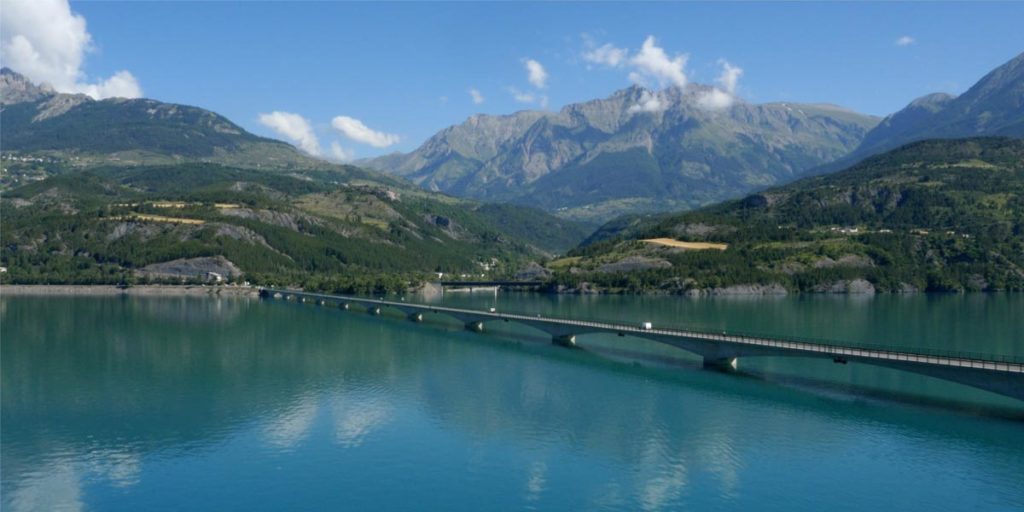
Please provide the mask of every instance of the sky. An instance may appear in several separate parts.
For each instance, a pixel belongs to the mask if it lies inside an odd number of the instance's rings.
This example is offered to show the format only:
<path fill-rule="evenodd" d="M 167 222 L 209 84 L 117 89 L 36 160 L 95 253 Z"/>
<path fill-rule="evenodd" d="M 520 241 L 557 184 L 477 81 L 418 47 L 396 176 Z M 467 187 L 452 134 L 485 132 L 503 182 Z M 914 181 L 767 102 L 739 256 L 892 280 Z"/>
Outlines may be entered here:
<path fill-rule="evenodd" d="M 635 83 L 655 89 L 695 82 L 717 87 L 706 99 L 709 108 L 724 108 L 735 102 L 828 102 L 880 117 L 896 111 L 915 98 L 933 92 L 962 93 L 986 73 L 1024 50 L 1024 3 L 494 3 L 186 2 L 132 2 L 45 0 L 3 0 L 0 9 L 0 61 L 35 80 L 49 82 L 62 92 L 82 92 L 97 97 L 146 97 L 207 108 L 224 115 L 254 133 L 286 140 L 306 151 L 330 159 L 345 160 L 414 149 L 436 132 L 478 113 L 506 114 L 525 109 L 558 109 L 567 104 L 606 96 Z M 653 98 L 637 109 L 664 108 Z"/>

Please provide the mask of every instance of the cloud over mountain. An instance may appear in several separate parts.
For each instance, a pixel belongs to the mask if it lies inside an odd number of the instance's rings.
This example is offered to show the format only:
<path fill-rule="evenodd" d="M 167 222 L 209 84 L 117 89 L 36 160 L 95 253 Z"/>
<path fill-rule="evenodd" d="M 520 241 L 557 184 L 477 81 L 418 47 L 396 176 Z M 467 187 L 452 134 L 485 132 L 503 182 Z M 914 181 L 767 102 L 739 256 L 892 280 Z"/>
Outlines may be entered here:
<path fill-rule="evenodd" d="M 316 156 L 321 156 L 320 144 L 309 121 L 298 114 L 279 111 L 259 115 L 259 122 L 272 129 L 281 136 L 298 145 L 302 150 L 311 155 Z"/>
<path fill-rule="evenodd" d="M 142 96 L 142 90 L 136 78 L 128 70 L 121 70 L 107 78 L 89 82 L 85 73 L 82 69 L 85 56 L 93 49 L 92 38 L 86 27 L 86 20 L 80 15 L 73 13 L 67 0 L 44 0 L 16 1 L 4 2 L 3 15 L 0 19 L 0 56 L 6 66 L 16 69 L 34 81 L 48 83 L 57 91 L 67 93 L 84 93 L 96 99 L 115 97 L 137 98 Z"/>
<path fill-rule="evenodd" d="M 365 125 L 362 121 L 348 116 L 336 116 L 331 123 L 332 127 L 345 136 L 353 141 L 379 148 L 386 148 L 399 142 L 400 138 L 398 135 L 386 133 L 374 130 Z"/>
<path fill-rule="evenodd" d="M 685 71 L 688 55 L 680 54 L 670 57 L 663 48 L 657 46 L 654 36 L 647 36 L 639 52 L 629 60 L 634 69 L 630 74 L 630 79 L 637 84 L 643 84 L 652 79 L 660 85 L 673 85 L 684 88 L 688 81 Z"/>

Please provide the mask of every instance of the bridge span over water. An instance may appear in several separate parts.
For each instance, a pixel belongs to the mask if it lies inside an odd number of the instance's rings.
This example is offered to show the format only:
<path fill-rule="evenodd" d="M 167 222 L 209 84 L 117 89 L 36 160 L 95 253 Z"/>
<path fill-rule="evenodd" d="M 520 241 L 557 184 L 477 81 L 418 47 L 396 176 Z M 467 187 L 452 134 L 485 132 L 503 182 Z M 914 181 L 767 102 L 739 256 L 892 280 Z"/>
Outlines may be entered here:
<path fill-rule="evenodd" d="M 361 308 L 372 314 L 380 314 L 385 308 L 401 312 L 414 321 L 422 321 L 425 314 L 446 315 L 464 323 L 467 329 L 482 333 L 485 323 L 494 321 L 515 322 L 532 327 L 550 335 L 554 343 L 570 347 L 576 346 L 576 337 L 587 334 L 602 333 L 647 339 L 681 349 L 702 357 L 706 368 L 736 368 L 737 358 L 763 356 L 782 356 L 827 358 L 836 363 L 856 362 L 906 371 L 955 382 L 1024 401 L 1024 357 L 1004 356 L 917 348 L 909 349 L 872 345 L 789 338 L 764 337 L 726 332 L 713 332 L 652 326 L 579 320 L 487 310 L 456 308 L 435 305 L 316 293 L 282 289 L 260 288 L 260 297 L 310 301 L 320 304 L 335 304 L 342 309 Z"/>

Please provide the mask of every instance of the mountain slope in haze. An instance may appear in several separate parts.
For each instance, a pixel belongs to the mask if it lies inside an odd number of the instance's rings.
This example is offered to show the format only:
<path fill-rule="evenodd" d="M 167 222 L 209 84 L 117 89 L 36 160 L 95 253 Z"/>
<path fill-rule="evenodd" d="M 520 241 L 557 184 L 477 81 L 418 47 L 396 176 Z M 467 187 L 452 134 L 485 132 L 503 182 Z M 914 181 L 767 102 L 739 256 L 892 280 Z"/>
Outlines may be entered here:
<path fill-rule="evenodd" d="M 610 289 L 658 290 L 680 293 L 712 290 L 722 293 L 751 293 L 789 291 L 857 292 L 926 290 L 937 291 L 1024 289 L 1024 140 L 1004 138 L 942 139 L 914 143 L 868 159 L 842 172 L 807 179 L 697 211 L 618 221 L 602 229 L 603 238 L 570 253 L 571 257 L 552 263 L 557 284 L 578 288 L 584 282 Z M 724 251 L 675 249 L 670 244 L 641 241 L 655 239 L 721 243 L 729 246 Z"/>
<path fill-rule="evenodd" d="M 569 105 L 558 112 L 521 112 L 506 116 L 477 115 L 460 124 L 441 131 L 412 153 L 389 155 L 368 161 L 367 165 L 410 179 L 426 188 L 478 199 L 512 201 L 537 206 L 573 218 L 604 219 L 629 211 L 658 211 L 693 207 L 786 181 L 805 170 L 843 156 L 856 147 L 878 120 L 833 106 L 780 103 L 757 105 L 737 101 L 727 108 L 709 108 L 701 100 L 712 89 L 696 84 L 654 92 L 636 86 L 619 91 L 607 98 Z"/>
<path fill-rule="evenodd" d="M 930 94 L 914 100 L 905 108 L 885 118 L 865 136 L 859 147 L 846 157 L 817 169 L 812 170 L 809 174 L 820 174 L 830 172 L 853 164 L 865 158 L 915 141 L 940 138 L 956 138 L 988 136 L 1024 137 L 1024 52 L 984 76 L 968 90 L 959 96 L 938 93 Z"/>
<path fill-rule="evenodd" d="M 0 137 L 5 152 L 38 153 L 61 155 L 73 154 L 82 165 L 120 163 L 124 165 L 203 161 L 259 168 L 294 168 L 327 165 L 321 161 L 306 156 L 285 142 L 256 136 L 216 113 L 196 107 L 165 103 L 154 100 L 115 98 L 95 101 L 87 95 L 58 93 L 46 86 L 38 86 L 8 67 L 0 70 Z"/>

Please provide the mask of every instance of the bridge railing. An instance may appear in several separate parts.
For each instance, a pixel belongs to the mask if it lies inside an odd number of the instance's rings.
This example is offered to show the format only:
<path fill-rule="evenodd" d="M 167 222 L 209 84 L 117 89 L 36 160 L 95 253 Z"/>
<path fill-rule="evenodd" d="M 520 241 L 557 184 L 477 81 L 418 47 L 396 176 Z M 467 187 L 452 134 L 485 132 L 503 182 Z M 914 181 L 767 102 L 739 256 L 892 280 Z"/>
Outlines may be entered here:
<path fill-rule="evenodd" d="M 532 319 L 556 321 L 569 325 L 577 325 L 583 327 L 621 327 L 623 331 L 640 333 L 647 332 L 657 333 L 662 330 L 667 333 L 685 335 L 690 333 L 710 336 L 735 338 L 739 341 L 754 342 L 759 340 L 796 343 L 820 346 L 868 351 L 890 354 L 896 353 L 927 357 L 935 357 L 999 363 L 1024 364 L 1024 355 L 1000 354 L 985 353 L 976 351 L 943 349 L 928 347 L 884 344 L 791 335 L 768 334 L 741 330 L 716 330 L 684 324 L 655 322 L 649 331 L 631 323 L 626 323 L 619 319 L 606 319 L 590 318 L 583 320 L 543 315 L 537 318 L 537 312 L 514 311 L 501 309 L 495 312 L 499 314 L 523 316 Z M 457 307 L 453 309 L 463 309 L 484 312 L 470 308 Z M 453 307 L 447 305 L 439 306 L 444 307 Z"/>
<path fill-rule="evenodd" d="M 580 320 L 540 314 L 536 311 L 521 311 L 501 309 L 494 312 L 469 307 L 440 304 L 406 303 L 410 306 L 419 306 L 427 309 L 452 310 L 496 316 L 517 316 L 527 320 L 540 320 L 569 325 L 617 329 L 624 332 L 681 335 L 693 334 L 717 338 L 733 338 L 737 341 L 758 344 L 762 342 L 774 342 L 791 343 L 867 351 L 889 354 L 905 354 L 922 357 L 933 357 L 997 363 L 1024 364 L 1024 355 L 995 354 L 972 351 L 942 349 L 927 347 L 915 347 L 822 338 L 758 333 L 740 330 L 715 330 L 683 324 L 656 322 L 650 330 L 641 328 L 638 324 L 624 322 L 620 319 L 603 319 L 591 318 Z M 336 300 L 350 299 L 369 302 L 400 305 L 402 301 L 364 297 L 349 297 L 315 293 L 277 290 L 282 292 L 329 298 Z"/>
<path fill-rule="evenodd" d="M 690 333 L 701 335 L 734 338 L 742 342 L 769 341 L 786 342 L 847 349 L 870 351 L 889 354 L 898 353 L 919 356 L 1001 363 L 1024 364 L 1024 355 L 996 354 L 973 351 L 943 349 L 928 347 L 873 343 L 791 335 L 768 334 L 739 330 L 711 330 L 705 327 L 695 327 L 691 325 L 672 323 L 654 323 L 650 331 L 631 324 L 624 324 L 619 320 L 590 320 L 582 321 L 553 317 L 546 318 L 562 320 L 581 326 L 592 326 L 596 324 L 615 325 L 627 327 L 628 331 L 657 333 L 661 331 L 684 335 Z"/>

